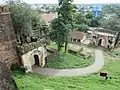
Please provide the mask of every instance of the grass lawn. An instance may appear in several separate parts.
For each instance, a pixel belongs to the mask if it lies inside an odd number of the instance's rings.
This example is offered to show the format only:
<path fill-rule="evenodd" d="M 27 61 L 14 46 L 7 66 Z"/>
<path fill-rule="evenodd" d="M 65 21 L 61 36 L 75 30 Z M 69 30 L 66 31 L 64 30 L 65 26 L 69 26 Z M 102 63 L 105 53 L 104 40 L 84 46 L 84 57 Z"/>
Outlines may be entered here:
<path fill-rule="evenodd" d="M 87 59 L 82 58 L 84 57 L 74 55 L 69 53 L 68 52 L 64 53 L 64 49 L 63 47 L 61 51 L 59 55 L 58 53 L 55 57 L 52 58 L 52 56 L 47 58 L 47 62 L 45 66 L 45 67 L 54 68 L 64 69 L 71 68 L 77 68 L 89 66 L 94 62 L 94 57 L 91 57 Z M 50 48 L 57 49 L 57 47 L 55 43 L 53 43 L 47 47 Z"/>
<path fill-rule="evenodd" d="M 109 73 L 113 78 L 112 79 L 108 79 L 107 81 L 102 78 L 100 78 L 98 74 L 95 74 L 87 76 L 81 77 L 83 76 L 73 77 L 50 77 L 42 76 L 34 74 L 23 74 L 19 71 L 15 71 L 14 70 L 13 75 L 16 81 L 19 88 L 19 90 L 120 90 L 120 69 L 119 71 L 120 65 L 120 60 L 115 60 L 117 61 L 113 60 L 106 60 L 105 63 L 105 67 L 104 65 L 103 71 L 105 71 Z"/>
<path fill-rule="evenodd" d="M 56 42 L 52 43 L 49 45 L 48 44 L 48 48 L 50 48 L 57 49 L 57 45 L 54 43 Z"/>
<path fill-rule="evenodd" d="M 67 53 L 65 54 L 60 54 L 60 56 L 55 57 L 51 59 L 48 58 L 47 62 L 45 66 L 45 67 L 54 68 L 64 69 L 69 68 L 76 68 L 89 66 L 93 63 L 94 59 L 95 58 L 90 57 L 92 58 L 87 59 L 83 59 L 83 58 L 79 56 L 80 57 Z"/>
<path fill-rule="evenodd" d="M 112 51 L 107 51 L 105 52 L 112 56 L 115 57 L 120 57 L 120 48 L 116 48 Z"/>

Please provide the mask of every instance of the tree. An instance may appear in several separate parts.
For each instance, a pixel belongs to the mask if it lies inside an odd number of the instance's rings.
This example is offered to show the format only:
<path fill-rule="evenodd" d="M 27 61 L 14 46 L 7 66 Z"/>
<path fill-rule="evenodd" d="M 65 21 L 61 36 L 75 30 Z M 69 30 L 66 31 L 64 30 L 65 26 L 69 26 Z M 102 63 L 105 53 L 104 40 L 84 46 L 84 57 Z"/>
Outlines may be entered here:
<path fill-rule="evenodd" d="M 16 36 L 19 42 L 20 41 L 22 43 L 26 42 L 26 37 L 33 37 L 33 29 L 38 28 L 43 24 L 44 24 L 44 22 L 39 15 L 39 14 L 32 9 L 31 6 L 23 2 L 20 1 L 22 0 L 17 0 L 13 1 L 15 0 L 10 0 L 8 3 L 10 8 L 11 16 L 13 24 L 14 29 L 16 34 Z"/>
<path fill-rule="evenodd" d="M 91 21 L 91 25 L 89 26 L 94 27 L 99 27 L 100 25 L 100 24 L 98 19 L 94 19 Z"/>
<path fill-rule="evenodd" d="M 88 20 L 84 14 L 82 13 L 77 13 L 75 14 L 74 15 L 72 25 L 73 30 L 79 30 L 77 31 L 87 32 L 88 28 Z"/>
<path fill-rule="evenodd" d="M 62 46 L 63 46 L 64 43 L 66 38 L 65 39 L 66 35 L 65 36 L 66 32 L 65 34 L 66 31 L 65 26 L 63 22 L 63 19 L 59 17 L 59 18 L 54 19 L 52 22 L 51 26 L 54 31 L 52 32 L 51 37 L 51 41 L 52 39 L 55 43 L 56 41 L 56 43 L 58 47 L 58 51 L 60 51 Z"/>
<path fill-rule="evenodd" d="M 70 32 L 72 25 L 72 20 L 75 6 L 73 5 L 72 4 L 72 0 L 59 0 L 59 8 L 57 10 L 58 14 L 58 18 L 54 20 L 53 21 L 51 27 L 52 25 L 53 32 L 54 30 L 53 36 L 55 36 L 54 40 L 57 44 L 58 48 L 58 51 L 60 51 L 62 46 L 63 46 L 64 42 L 65 44 L 65 51 L 66 53 L 68 42 L 69 32 Z"/>
<path fill-rule="evenodd" d="M 103 14 L 110 14 L 117 13 L 118 10 L 119 12 L 120 6 L 118 5 L 104 5 L 103 8 Z"/>
<path fill-rule="evenodd" d="M 111 30 L 118 31 L 120 32 L 120 18 L 117 16 L 113 16 L 103 21 L 102 27 L 103 27 L 107 28 Z"/>

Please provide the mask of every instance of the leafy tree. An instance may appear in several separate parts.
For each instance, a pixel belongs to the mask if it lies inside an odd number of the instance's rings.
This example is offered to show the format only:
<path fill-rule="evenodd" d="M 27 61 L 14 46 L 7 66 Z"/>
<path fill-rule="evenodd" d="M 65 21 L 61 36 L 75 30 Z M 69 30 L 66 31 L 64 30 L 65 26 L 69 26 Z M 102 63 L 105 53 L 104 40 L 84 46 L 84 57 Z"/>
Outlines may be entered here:
<path fill-rule="evenodd" d="M 98 19 L 94 19 L 91 21 L 91 25 L 89 26 L 94 27 L 99 27 L 100 25 L 100 24 Z"/>
<path fill-rule="evenodd" d="M 26 42 L 26 37 L 33 37 L 33 29 L 38 28 L 41 29 L 39 28 L 40 26 L 40 25 L 44 24 L 44 22 L 39 15 L 39 14 L 32 9 L 31 10 L 31 6 L 25 3 L 21 2 L 21 0 L 14 0 L 16 1 L 11 0 L 8 2 L 11 14 L 11 18 L 12 18 L 13 25 L 16 35 L 16 36 L 19 42 L 20 41 L 22 43 Z"/>
<path fill-rule="evenodd" d="M 115 15 L 116 16 L 113 16 L 107 19 L 101 21 L 103 22 L 102 27 L 103 27 L 107 28 L 111 30 L 118 31 L 120 32 L 120 20 L 119 16 Z"/>
<path fill-rule="evenodd" d="M 110 14 L 117 13 L 118 10 L 119 12 L 120 6 L 118 5 L 104 5 L 103 8 L 103 14 Z"/>
<path fill-rule="evenodd" d="M 74 30 L 83 31 L 81 32 L 86 32 L 88 30 L 88 26 L 89 22 L 85 15 L 82 13 L 76 13 L 73 18 L 72 27 Z"/>
<path fill-rule="evenodd" d="M 88 13 L 84 16 L 88 19 L 92 19 L 92 13 Z"/>
<path fill-rule="evenodd" d="M 53 31 L 54 29 L 53 37 L 54 35 L 54 41 L 57 43 L 58 47 L 58 51 L 60 51 L 62 46 L 63 46 L 64 42 L 65 44 L 65 51 L 66 53 L 68 42 L 68 38 L 70 30 L 71 30 L 72 24 L 73 15 L 75 10 L 74 11 L 75 6 L 73 5 L 72 4 L 72 0 L 59 0 L 59 8 L 57 10 L 58 14 L 58 18 L 54 20 L 53 19 L 52 26 L 51 24 Z"/>

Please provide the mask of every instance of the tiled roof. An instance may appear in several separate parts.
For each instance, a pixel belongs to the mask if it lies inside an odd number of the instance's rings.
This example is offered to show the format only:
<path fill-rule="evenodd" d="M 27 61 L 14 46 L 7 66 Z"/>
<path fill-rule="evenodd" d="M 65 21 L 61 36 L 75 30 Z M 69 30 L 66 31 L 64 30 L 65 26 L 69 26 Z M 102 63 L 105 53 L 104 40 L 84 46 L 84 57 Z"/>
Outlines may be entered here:
<path fill-rule="evenodd" d="M 84 36 L 84 33 L 79 31 L 74 31 L 70 32 L 70 38 L 73 38 L 82 40 Z"/>

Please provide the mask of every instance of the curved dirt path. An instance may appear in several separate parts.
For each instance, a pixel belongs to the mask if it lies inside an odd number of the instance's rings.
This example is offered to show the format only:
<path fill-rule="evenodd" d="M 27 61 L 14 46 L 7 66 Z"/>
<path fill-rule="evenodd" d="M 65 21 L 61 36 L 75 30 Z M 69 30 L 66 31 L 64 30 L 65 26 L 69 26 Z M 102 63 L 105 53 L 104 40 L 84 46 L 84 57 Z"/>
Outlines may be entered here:
<path fill-rule="evenodd" d="M 97 72 L 104 66 L 104 62 L 103 51 L 98 49 L 95 49 L 95 61 L 91 66 L 82 68 L 72 69 L 59 69 L 45 68 L 41 68 L 39 67 L 34 69 L 34 73 L 41 74 L 39 75 L 53 76 L 75 76 L 86 75 Z"/>

